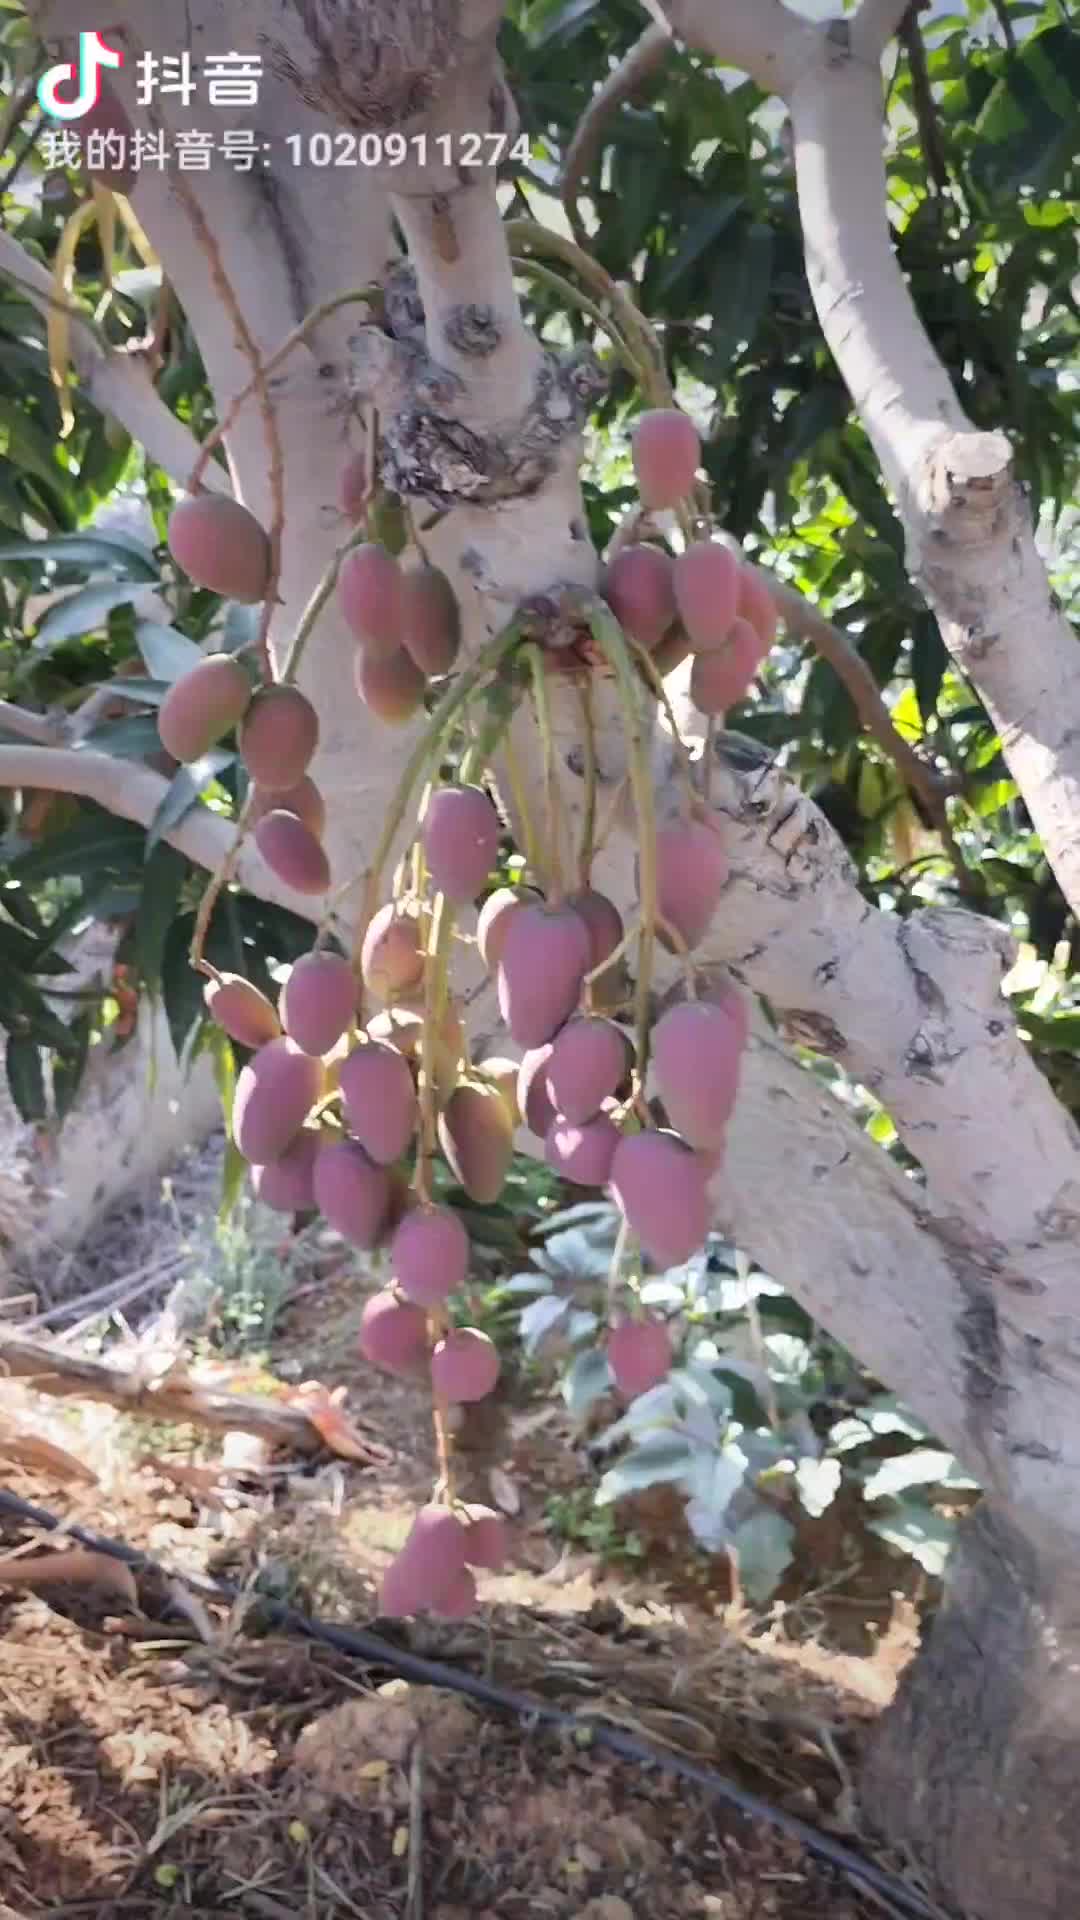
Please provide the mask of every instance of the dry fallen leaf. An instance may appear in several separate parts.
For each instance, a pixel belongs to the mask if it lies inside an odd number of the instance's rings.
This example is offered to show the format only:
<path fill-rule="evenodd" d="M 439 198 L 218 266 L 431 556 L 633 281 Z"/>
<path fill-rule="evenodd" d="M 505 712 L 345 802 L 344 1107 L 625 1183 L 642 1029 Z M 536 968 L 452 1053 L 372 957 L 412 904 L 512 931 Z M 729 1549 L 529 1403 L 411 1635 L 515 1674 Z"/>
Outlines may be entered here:
<path fill-rule="evenodd" d="M 115 1594 L 135 1609 L 138 1605 L 137 1589 L 132 1571 L 126 1564 L 108 1555 L 77 1547 L 43 1554 L 32 1558 L 0 1558 L 0 1585 L 13 1586 L 33 1591 L 59 1586 L 92 1589 Z"/>
<path fill-rule="evenodd" d="M 367 1464 L 389 1460 L 391 1456 L 387 1450 L 366 1439 L 350 1419 L 342 1403 L 346 1390 L 340 1387 L 331 1391 L 322 1383 L 308 1381 L 287 1394 L 287 1403 L 303 1412 L 330 1450 L 340 1457 Z"/>
<path fill-rule="evenodd" d="M 489 1484 L 496 1506 L 503 1512 L 510 1515 L 517 1515 L 521 1509 L 521 1499 L 517 1487 L 505 1472 L 494 1466 L 489 1472 Z"/>

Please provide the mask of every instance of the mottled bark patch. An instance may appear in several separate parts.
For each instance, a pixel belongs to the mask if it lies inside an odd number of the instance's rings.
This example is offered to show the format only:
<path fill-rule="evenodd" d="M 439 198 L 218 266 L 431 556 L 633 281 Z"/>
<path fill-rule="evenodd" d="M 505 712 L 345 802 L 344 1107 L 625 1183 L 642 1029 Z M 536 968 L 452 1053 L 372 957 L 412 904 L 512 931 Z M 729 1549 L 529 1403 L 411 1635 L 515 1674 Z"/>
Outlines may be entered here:
<path fill-rule="evenodd" d="M 314 109 L 358 130 L 396 130 L 430 107 L 454 66 L 459 50 L 460 0 L 291 0 L 302 33 L 284 38 L 269 34 L 264 37 L 270 66 Z"/>

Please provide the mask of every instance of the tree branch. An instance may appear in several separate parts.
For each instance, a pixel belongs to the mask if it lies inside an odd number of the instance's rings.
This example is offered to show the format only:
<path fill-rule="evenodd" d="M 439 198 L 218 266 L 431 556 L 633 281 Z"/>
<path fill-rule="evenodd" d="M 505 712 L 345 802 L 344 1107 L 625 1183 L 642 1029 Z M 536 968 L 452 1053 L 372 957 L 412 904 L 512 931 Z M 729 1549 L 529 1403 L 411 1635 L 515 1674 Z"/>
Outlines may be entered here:
<path fill-rule="evenodd" d="M 975 430 L 922 326 L 894 253 L 887 218 L 880 76 L 875 65 L 842 56 L 817 33 L 789 96 L 808 277 L 822 329 L 897 501 L 908 538 L 908 568 L 938 615 L 946 645 L 985 703 L 1063 892 L 1073 909 L 1080 912 L 1080 726 L 1080 647 L 1052 595 L 1004 434 Z"/>
<path fill-rule="evenodd" d="M 105 351 L 85 323 L 86 315 L 64 302 L 72 316 L 71 357 L 91 401 L 103 411 L 114 415 L 155 461 L 181 486 L 185 484 L 199 451 L 197 442 L 156 391 L 146 364 L 138 355 Z M 0 231 L 0 273 L 10 277 L 42 315 L 57 304 L 51 275 L 10 234 Z M 216 467 L 207 472 L 206 485 L 213 490 L 229 492 L 228 477 Z"/>
<path fill-rule="evenodd" d="M 40 746 L 58 746 L 62 744 L 62 737 L 56 725 L 45 716 L 34 713 L 4 700 L 0 700 L 0 733 L 6 732 L 13 733 Z"/>
<path fill-rule="evenodd" d="M 148 828 L 169 791 L 169 782 L 150 768 L 84 749 L 0 745 L 0 788 L 23 788 L 71 793 L 94 801 L 115 815 Z M 165 831 L 163 838 L 197 865 L 213 872 L 233 841 L 233 824 L 202 805 L 196 805 L 179 821 Z M 277 880 L 250 842 L 241 853 L 237 876 L 243 886 L 258 897 L 283 907 L 318 924 L 324 902 L 296 893 Z"/>
<path fill-rule="evenodd" d="M 852 45 L 861 57 L 879 60 L 889 42 L 898 31 L 906 15 L 919 11 L 920 0 L 863 0 L 851 27 Z"/>
<path fill-rule="evenodd" d="M 751 75 L 766 92 L 783 94 L 797 66 L 797 44 L 812 29 L 781 0 L 726 0 L 718 7 L 715 0 L 659 0 L 649 11 L 665 16 L 674 32 L 686 45 L 707 51 L 722 64 L 734 66 Z"/>
<path fill-rule="evenodd" d="M 592 170 L 600 155 L 607 126 L 622 105 L 632 99 L 659 71 L 669 56 L 671 44 L 671 32 L 662 23 L 649 26 L 595 93 L 583 114 L 567 151 L 560 187 L 561 199 L 578 243 L 584 245 L 585 233 L 577 205 L 582 183 Z"/>
<path fill-rule="evenodd" d="M 222 1432 L 245 1431 L 298 1454 L 311 1455 L 326 1451 L 327 1444 L 316 1424 L 298 1407 L 280 1401 L 216 1389 L 178 1372 L 155 1378 L 116 1367 L 49 1343 L 0 1333 L 0 1377 L 23 1379 L 33 1391 L 58 1398 L 74 1398 L 107 1404 L 151 1420 L 191 1424 Z M 372 1458 L 382 1457 L 384 1449 L 376 1448 Z"/>

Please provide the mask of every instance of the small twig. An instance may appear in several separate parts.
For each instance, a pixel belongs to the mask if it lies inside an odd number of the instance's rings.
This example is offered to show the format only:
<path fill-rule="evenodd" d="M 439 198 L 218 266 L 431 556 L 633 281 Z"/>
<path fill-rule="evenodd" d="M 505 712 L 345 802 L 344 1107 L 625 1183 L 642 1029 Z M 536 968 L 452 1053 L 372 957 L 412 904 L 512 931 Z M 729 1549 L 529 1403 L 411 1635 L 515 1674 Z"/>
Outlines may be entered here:
<path fill-rule="evenodd" d="M 586 237 L 577 205 L 583 180 L 592 170 L 601 152 L 606 128 L 620 107 L 640 92 L 659 71 L 671 51 L 672 43 L 670 29 L 657 23 L 649 26 L 595 93 L 582 115 L 567 151 L 560 183 L 561 198 L 577 242 L 584 246 Z"/>
<path fill-rule="evenodd" d="M 282 665 L 280 677 L 280 684 L 291 684 L 295 679 L 300 666 L 305 647 L 319 616 L 334 592 L 344 559 L 352 548 L 367 537 L 362 527 L 352 531 L 346 540 L 336 550 L 303 611 Z"/>
<path fill-rule="evenodd" d="M 371 302 L 380 291 L 372 285 L 340 294 L 323 302 L 311 311 L 262 364 L 261 376 L 268 379 L 296 347 L 304 342 L 315 328 L 342 306 L 362 300 Z M 234 397 L 221 420 L 202 443 L 188 483 L 188 492 L 197 492 L 211 455 L 231 430 L 243 406 L 257 390 L 260 375 L 256 374 Z"/>
<path fill-rule="evenodd" d="M 1007 49 L 1011 53 L 1015 53 L 1017 45 L 1014 28 L 1009 14 L 1007 0 L 991 0 L 991 5 L 1001 28 Z"/>
<path fill-rule="evenodd" d="M 408 1869 L 405 1920 L 423 1920 L 423 1790 L 424 1774 L 422 1737 L 419 1733 L 414 1742 L 410 1758 L 409 1797 L 409 1838 Z"/>
<path fill-rule="evenodd" d="M 929 180 L 938 195 L 946 194 L 950 184 L 949 171 L 927 61 L 926 50 L 916 8 L 911 8 L 899 25 L 898 37 L 907 55 L 911 75 L 913 104 Z"/>
<path fill-rule="evenodd" d="M 211 876 L 200 901 L 189 952 L 190 964 L 197 970 L 203 970 L 203 951 L 213 911 L 222 891 L 230 881 L 234 873 L 257 796 L 254 784 L 252 784 L 237 820 L 233 840 L 221 863 Z"/>

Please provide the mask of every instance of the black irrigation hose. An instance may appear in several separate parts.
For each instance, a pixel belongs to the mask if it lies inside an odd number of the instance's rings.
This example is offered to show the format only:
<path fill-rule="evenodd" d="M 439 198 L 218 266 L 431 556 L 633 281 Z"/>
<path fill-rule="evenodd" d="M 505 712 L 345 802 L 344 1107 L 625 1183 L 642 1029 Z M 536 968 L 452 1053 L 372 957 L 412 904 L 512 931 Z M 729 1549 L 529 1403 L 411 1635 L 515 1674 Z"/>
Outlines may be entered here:
<path fill-rule="evenodd" d="M 561 1709 L 456 1668 L 402 1650 L 372 1633 L 313 1619 L 260 1593 L 259 1606 L 277 1625 L 377 1665 L 388 1667 L 407 1679 L 460 1693 L 485 1704 L 570 1734 L 586 1745 L 601 1747 L 622 1758 L 690 1781 L 715 1798 L 799 1841 L 809 1851 L 873 1893 L 883 1895 L 918 1920 L 942 1920 L 941 1913 L 899 1878 L 882 1870 L 797 1817 L 788 1814 L 712 1770 L 665 1749 L 657 1748 L 599 1720 Z M 32 1521 L 46 1530 L 58 1530 L 87 1547 L 124 1562 L 132 1568 L 172 1578 L 161 1564 L 137 1549 L 61 1519 L 0 1488 L 0 1511 Z M 232 1604 L 241 1591 L 229 1582 L 193 1581 L 185 1574 L 179 1579 Z"/>

